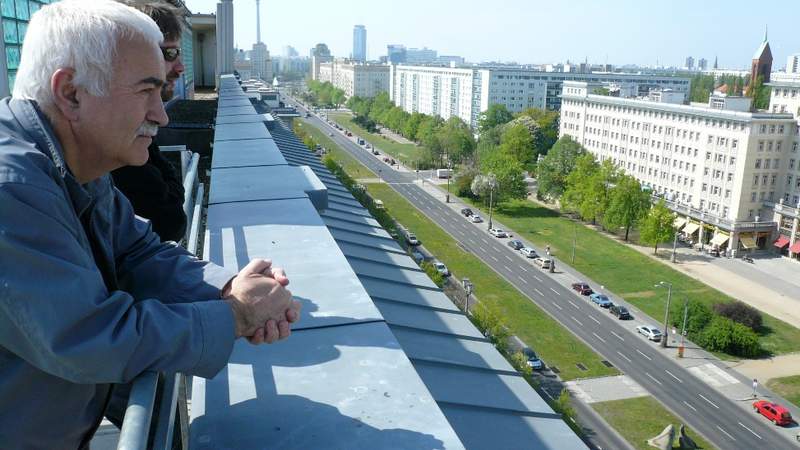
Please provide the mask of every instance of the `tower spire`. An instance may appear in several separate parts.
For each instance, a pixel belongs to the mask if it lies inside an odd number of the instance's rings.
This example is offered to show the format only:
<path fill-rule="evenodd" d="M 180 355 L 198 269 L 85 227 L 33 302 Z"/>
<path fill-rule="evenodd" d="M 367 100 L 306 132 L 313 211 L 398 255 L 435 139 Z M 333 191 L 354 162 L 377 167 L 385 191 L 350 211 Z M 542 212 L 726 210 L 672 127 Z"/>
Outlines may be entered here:
<path fill-rule="evenodd" d="M 765 25 L 765 29 L 764 42 L 767 42 L 768 40 L 768 25 Z"/>
<path fill-rule="evenodd" d="M 257 43 L 261 43 L 261 39 L 260 20 L 260 0 L 254 0 L 256 1 L 257 13 Z"/>

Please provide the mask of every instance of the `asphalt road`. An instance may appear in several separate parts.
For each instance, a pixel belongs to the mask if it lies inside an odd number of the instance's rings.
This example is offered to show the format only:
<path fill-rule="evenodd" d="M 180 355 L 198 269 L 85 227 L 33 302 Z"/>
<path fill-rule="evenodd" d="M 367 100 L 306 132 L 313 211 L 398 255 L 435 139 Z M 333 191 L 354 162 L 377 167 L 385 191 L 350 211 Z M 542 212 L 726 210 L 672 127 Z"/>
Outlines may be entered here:
<path fill-rule="evenodd" d="M 786 438 L 775 433 L 763 417 L 748 412 L 654 349 L 655 345 L 622 326 L 616 318 L 592 303 L 588 298 L 579 296 L 548 273 L 531 264 L 517 252 L 506 245 L 507 240 L 494 238 L 486 230 L 486 224 L 472 224 L 458 213 L 413 183 L 417 174 L 396 171 L 316 116 L 305 119 L 325 132 L 332 132 L 334 141 L 376 174 L 380 170 L 382 179 L 449 234 L 465 248 L 494 270 L 560 323 L 615 366 L 645 388 L 663 404 L 720 449 L 779 449 L 794 448 Z"/>

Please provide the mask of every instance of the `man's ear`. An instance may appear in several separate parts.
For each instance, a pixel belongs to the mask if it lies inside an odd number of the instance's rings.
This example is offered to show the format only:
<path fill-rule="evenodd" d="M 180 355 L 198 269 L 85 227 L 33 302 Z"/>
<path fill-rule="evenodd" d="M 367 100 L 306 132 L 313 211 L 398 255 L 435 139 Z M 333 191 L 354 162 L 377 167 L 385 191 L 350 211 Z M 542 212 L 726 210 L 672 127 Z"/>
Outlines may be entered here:
<path fill-rule="evenodd" d="M 53 93 L 53 106 L 64 116 L 69 120 L 77 120 L 79 104 L 78 95 L 78 89 L 74 84 L 74 69 L 66 68 L 62 68 L 55 71 L 51 78 L 51 89 Z"/>

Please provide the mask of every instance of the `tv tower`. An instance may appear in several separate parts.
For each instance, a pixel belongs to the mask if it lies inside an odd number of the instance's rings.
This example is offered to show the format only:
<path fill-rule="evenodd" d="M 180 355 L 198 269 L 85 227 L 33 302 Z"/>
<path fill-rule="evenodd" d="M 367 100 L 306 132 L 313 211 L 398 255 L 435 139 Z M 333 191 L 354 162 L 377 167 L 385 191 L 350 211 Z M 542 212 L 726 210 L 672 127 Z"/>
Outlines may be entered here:
<path fill-rule="evenodd" d="M 257 43 L 261 43 L 260 22 L 260 0 L 254 0 L 256 1 L 257 13 Z"/>

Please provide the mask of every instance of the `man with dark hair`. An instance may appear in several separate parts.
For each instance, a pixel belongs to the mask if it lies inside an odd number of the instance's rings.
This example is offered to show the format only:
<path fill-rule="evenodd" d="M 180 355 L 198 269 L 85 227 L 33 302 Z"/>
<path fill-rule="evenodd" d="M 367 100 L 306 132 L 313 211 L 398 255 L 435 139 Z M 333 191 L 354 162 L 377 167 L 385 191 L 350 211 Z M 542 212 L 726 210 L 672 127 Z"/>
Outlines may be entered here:
<path fill-rule="evenodd" d="M 161 237 L 162 241 L 179 241 L 185 236 L 187 221 L 183 208 L 185 194 L 182 181 L 175 169 L 162 155 L 156 140 L 148 147 L 149 161 L 141 167 L 131 166 L 123 167 L 112 172 L 116 187 L 122 191 L 132 204 L 136 214 L 150 220 L 153 230 Z M 125 0 L 121 2 L 139 10 L 154 20 L 165 37 L 161 47 L 165 62 L 166 74 L 166 81 L 161 90 L 162 101 L 167 102 L 174 97 L 175 82 L 185 70 L 181 57 L 182 11 L 170 4 L 162 1 L 146 1 Z"/>

